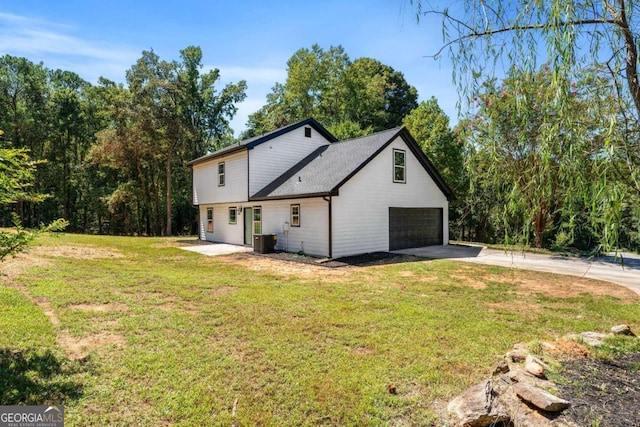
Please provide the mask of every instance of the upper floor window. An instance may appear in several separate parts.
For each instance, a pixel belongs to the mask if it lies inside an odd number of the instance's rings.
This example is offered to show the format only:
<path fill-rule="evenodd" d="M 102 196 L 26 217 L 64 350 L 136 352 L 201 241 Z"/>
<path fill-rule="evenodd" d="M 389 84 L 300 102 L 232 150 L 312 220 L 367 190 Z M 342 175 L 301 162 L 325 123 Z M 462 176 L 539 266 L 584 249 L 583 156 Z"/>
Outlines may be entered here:
<path fill-rule="evenodd" d="M 300 225 L 300 205 L 298 204 L 294 204 L 292 205 L 291 206 L 291 214 L 290 223 L 292 227 L 299 227 Z"/>
<path fill-rule="evenodd" d="M 304 129 L 305 133 L 305 137 L 311 138 L 310 137 L 312 136 L 311 132 L 312 132 L 310 127 L 305 127 Z"/>
<path fill-rule="evenodd" d="M 402 183 L 406 183 L 406 155 L 405 150 L 393 149 L 393 182 Z"/>
<path fill-rule="evenodd" d="M 218 186 L 224 186 L 225 184 L 225 164 L 224 162 L 220 162 L 219 164 L 218 162 Z"/>

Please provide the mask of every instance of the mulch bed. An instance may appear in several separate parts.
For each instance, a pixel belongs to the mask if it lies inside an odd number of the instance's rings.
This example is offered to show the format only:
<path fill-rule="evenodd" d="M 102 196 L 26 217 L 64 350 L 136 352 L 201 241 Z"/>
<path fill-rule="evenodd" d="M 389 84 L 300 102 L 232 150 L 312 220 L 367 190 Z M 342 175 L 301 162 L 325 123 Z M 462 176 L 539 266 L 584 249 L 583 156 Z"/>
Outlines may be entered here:
<path fill-rule="evenodd" d="M 337 268 L 353 266 L 357 266 L 361 267 L 419 261 L 425 259 L 409 255 L 394 254 L 387 252 L 376 252 L 333 259 L 323 259 L 295 253 L 280 252 L 261 254 L 254 252 L 254 255 L 292 262 L 310 264 L 330 268 Z"/>
<path fill-rule="evenodd" d="M 619 427 L 640 426 L 640 353 L 631 353 L 614 360 L 603 360 L 587 357 L 570 360 L 563 364 L 563 371 L 561 375 L 567 379 L 567 383 L 560 385 L 561 395 L 571 401 L 571 407 L 565 411 L 566 415 L 580 426 L 606 426 Z"/>

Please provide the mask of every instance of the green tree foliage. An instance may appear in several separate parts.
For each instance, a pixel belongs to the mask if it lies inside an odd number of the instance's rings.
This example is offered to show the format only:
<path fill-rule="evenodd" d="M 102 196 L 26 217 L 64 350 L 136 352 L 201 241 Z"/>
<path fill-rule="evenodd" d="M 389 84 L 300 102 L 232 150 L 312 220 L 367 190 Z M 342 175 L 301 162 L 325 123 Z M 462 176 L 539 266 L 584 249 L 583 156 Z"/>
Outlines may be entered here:
<path fill-rule="evenodd" d="M 219 93 L 215 87 L 220 77 L 217 69 L 201 74 L 202 51 L 196 47 L 189 47 L 181 52 L 182 62 L 169 62 L 162 60 L 152 51 L 144 51 L 142 56 L 127 73 L 128 88 L 103 80 L 99 93 L 112 121 L 108 126 L 97 134 L 97 144 L 91 149 L 92 164 L 109 167 L 118 184 L 105 198 L 110 212 L 116 215 L 123 229 L 145 234 L 173 234 L 174 221 L 180 230 L 190 225 L 192 216 L 189 204 L 191 183 L 188 171 L 184 166 L 185 161 L 205 154 L 210 150 L 219 147 L 220 141 L 228 141 L 231 133 L 229 122 L 236 112 L 235 104 L 245 98 L 246 83 L 227 84 Z M 174 215 L 174 206 L 178 206 L 179 216 Z"/>
<path fill-rule="evenodd" d="M 341 46 L 331 47 L 326 51 L 316 44 L 311 49 L 301 48 L 287 61 L 287 78 L 284 84 L 276 83 L 268 95 L 266 104 L 249 117 L 248 128 L 243 137 L 255 136 L 312 116 L 329 128 L 336 130 L 341 136 L 354 137 L 380 130 L 399 126 L 406 115 L 417 106 L 417 90 L 407 83 L 402 73 L 372 58 L 362 58 L 351 61 Z"/>
<path fill-rule="evenodd" d="M 461 94 L 473 94 L 481 90 L 482 83 L 513 68 L 520 70 L 523 77 L 529 78 L 535 74 L 540 60 L 549 63 L 551 78 L 546 82 L 553 90 L 554 112 L 564 117 L 570 116 L 564 110 L 572 108 L 572 88 L 565 83 L 577 75 L 587 75 L 598 89 L 597 97 L 603 90 L 612 93 L 611 105 L 617 108 L 617 115 L 607 113 L 609 136 L 594 139 L 600 146 L 589 151 L 608 160 L 594 165 L 589 193 L 585 193 L 581 182 L 569 180 L 562 183 L 569 193 L 578 195 L 584 205 L 589 207 L 590 229 L 595 232 L 600 243 L 608 249 L 622 244 L 620 229 L 622 223 L 637 223 L 637 216 L 629 222 L 627 215 L 633 215 L 634 210 L 628 206 L 628 196 L 640 193 L 640 121 L 640 89 L 638 47 L 639 34 L 636 22 L 640 10 L 635 3 L 626 1 L 596 1 L 552 0 L 548 2 L 486 1 L 466 0 L 461 4 L 445 10 L 431 9 L 423 0 L 410 0 L 416 7 L 418 19 L 440 18 L 443 25 L 444 44 L 436 56 L 448 51 L 455 65 L 454 79 L 458 82 Z M 504 201 L 504 210 L 513 210 L 518 203 L 519 194 L 510 193 Z M 545 150 L 554 148 L 546 144 L 540 146 L 542 158 L 553 158 L 556 153 Z M 536 203 L 522 209 L 530 209 L 526 216 L 540 215 L 540 204 Z M 591 131 L 587 123 L 577 121 L 579 127 L 573 131 L 588 135 Z M 527 102 L 517 102 L 512 107 L 517 109 L 532 108 Z M 526 232 L 524 224 L 519 232 Z M 570 151 L 579 149 L 569 146 Z"/>
<path fill-rule="evenodd" d="M 32 172 L 33 180 L 29 181 L 35 192 L 51 195 L 43 200 L 24 198 L 10 205 L 0 205 L 0 226 L 14 226 L 10 213 L 16 210 L 23 225 L 33 228 L 61 217 L 67 218 L 72 231 L 110 233 L 170 234 L 175 230 L 188 232 L 195 214 L 191 204 L 191 176 L 185 162 L 229 143 L 233 138 L 229 123 L 236 111 L 236 104 L 245 98 L 246 82 L 218 87 L 220 77 L 218 69 L 202 73 L 202 51 L 196 47 L 189 47 L 180 52 L 180 61 L 165 62 L 152 52 L 145 52 L 128 72 L 126 86 L 102 79 L 95 87 L 69 71 L 46 69 L 43 65 L 7 55 L 0 57 L 0 128 L 5 129 L 4 142 L 7 149 L 26 150 L 15 152 L 46 161 Z"/>
<path fill-rule="evenodd" d="M 451 235 L 463 238 L 464 230 L 464 222 L 463 209 L 467 194 L 468 184 L 464 170 L 463 143 L 449 127 L 449 118 L 440 107 L 436 99 L 433 97 L 427 101 L 423 101 L 405 117 L 402 123 L 410 132 L 423 151 L 431 161 L 454 192 L 456 199 L 451 202 L 449 208 L 450 231 Z"/>
<path fill-rule="evenodd" d="M 588 76 L 578 81 L 566 82 L 566 90 L 571 95 L 560 102 L 556 96 L 556 86 L 551 83 L 554 76 L 547 66 L 532 76 L 514 69 L 499 85 L 492 79 L 475 98 L 478 110 L 467 131 L 468 154 L 467 165 L 473 192 L 493 201 L 482 205 L 486 210 L 478 213 L 491 219 L 493 229 L 502 230 L 507 239 L 541 247 L 556 243 L 565 246 L 581 240 L 583 246 L 594 245 L 593 231 L 610 240 L 609 244 L 619 241 L 620 223 L 614 219 L 612 228 L 602 221 L 604 212 L 599 204 L 591 202 L 602 198 L 605 192 L 610 203 L 629 203 L 630 197 L 623 202 L 620 197 L 631 196 L 611 173 L 620 163 L 605 148 L 615 136 L 610 127 L 617 110 L 610 91 L 605 90 L 605 84 Z M 592 217 L 591 228 L 587 231 L 586 214 Z"/>
<path fill-rule="evenodd" d="M 433 97 L 427 101 L 423 101 L 405 117 L 402 123 L 408 129 L 419 145 L 441 174 L 445 180 L 455 191 L 460 185 L 461 172 L 463 168 L 463 153 L 462 144 L 457 140 L 449 126 L 449 118 L 439 106 L 437 100 Z"/>
<path fill-rule="evenodd" d="M 33 192 L 33 186 L 37 164 L 43 163 L 30 160 L 27 149 L 4 148 L 5 142 L 1 140 L 4 132 L 0 129 L 0 208 L 26 201 L 37 203 L 47 198 L 44 194 Z M 11 216 L 14 227 L 8 230 L 0 229 L 0 263 L 8 256 L 13 255 L 25 250 L 33 239 L 42 232 L 63 229 L 66 225 L 66 221 L 60 219 L 46 226 L 41 226 L 36 229 L 28 230 L 22 226 L 18 217 L 14 212 Z"/>
<path fill-rule="evenodd" d="M 74 73 L 58 70 L 48 70 L 40 64 L 34 64 L 25 59 L 7 55 L 0 58 L 0 124 L 6 132 L 5 139 L 11 147 L 28 150 L 30 156 L 47 161 L 35 173 L 33 185 L 39 192 L 52 195 L 40 204 L 29 200 L 20 201 L 16 207 L 22 223 L 30 227 L 62 217 L 70 219 L 72 229 L 77 230 L 83 226 L 81 219 L 88 217 L 77 213 L 85 206 L 88 182 L 83 178 L 82 162 L 93 140 L 97 127 L 91 105 L 86 93 L 90 85 Z M 3 218 L 9 221 L 9 214 Z"/>

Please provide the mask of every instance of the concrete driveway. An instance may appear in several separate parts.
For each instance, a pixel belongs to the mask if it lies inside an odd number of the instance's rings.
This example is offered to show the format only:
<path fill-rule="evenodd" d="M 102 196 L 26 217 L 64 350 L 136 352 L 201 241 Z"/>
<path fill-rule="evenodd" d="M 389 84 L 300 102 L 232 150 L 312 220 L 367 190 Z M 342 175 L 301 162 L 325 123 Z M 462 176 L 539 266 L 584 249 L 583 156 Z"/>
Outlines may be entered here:
<path fill-rule="evenodd" d="M 620 259 L 616 259 L 612 256 L 603 256 L 596 258 L 585 258 L 538 254 L 489 249 L 482 246 L 452 244 L 444 246 L 434 246 L 393 251 L 394 253 L 398 253 L 433 259 L 456 259 L 460 261 L 538 271 L 584 277 L 606 281 L 624 286 L 640 294 L 640 255 L 623 253 L 624 268 L 621 264 Z"/>

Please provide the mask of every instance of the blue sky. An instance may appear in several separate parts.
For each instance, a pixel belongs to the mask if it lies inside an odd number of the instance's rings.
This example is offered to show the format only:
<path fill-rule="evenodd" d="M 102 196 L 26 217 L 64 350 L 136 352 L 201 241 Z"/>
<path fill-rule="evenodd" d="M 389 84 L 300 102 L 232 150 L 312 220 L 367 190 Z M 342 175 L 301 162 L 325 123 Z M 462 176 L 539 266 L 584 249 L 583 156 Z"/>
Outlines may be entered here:
<path fill-rule="evenodd" d="M 125 72 L 140 56 L 142 50 L 152 49 L 164 60 L 179 59 L 179 51 L 191 44 L 202 47 L 204 68 L 219 68 L 223 82 L 248 81 L 247 100 L 239 105 L 239 111 L 232 125 L 237 134 L 244 129 L 247 117 L 265 103 L 265 96 L 276 82 L 284 82 L 286 78 L 286 61 L 299 48 L 310 48 L 315 42 L 325 49 L 341 44 L 352 60 L 361 57 L 372 57 L 404 73 L 406 80 L 418 89 L 421 101 L 435 96 L 453 124 L 458 121 L 456 106 L 458 99 L 452 79 L 450 63 L 445 59 L 437 61 L 427 56 L 436 52 L 442 43 L 440 27 L 424 23 L 416 24 L 414 12 L 408 0 L 335 0 L 308 2 L 288 0 L 265 1 L 245 0 L 226 1 L 160 0 L 153 1 L 31 0 L 0 0 L 0 53 L 25 57 L 34 62 L 43 62 L 46 67 L 73 71 L 94 84 L 100 76 L 124 83 Z"/>

